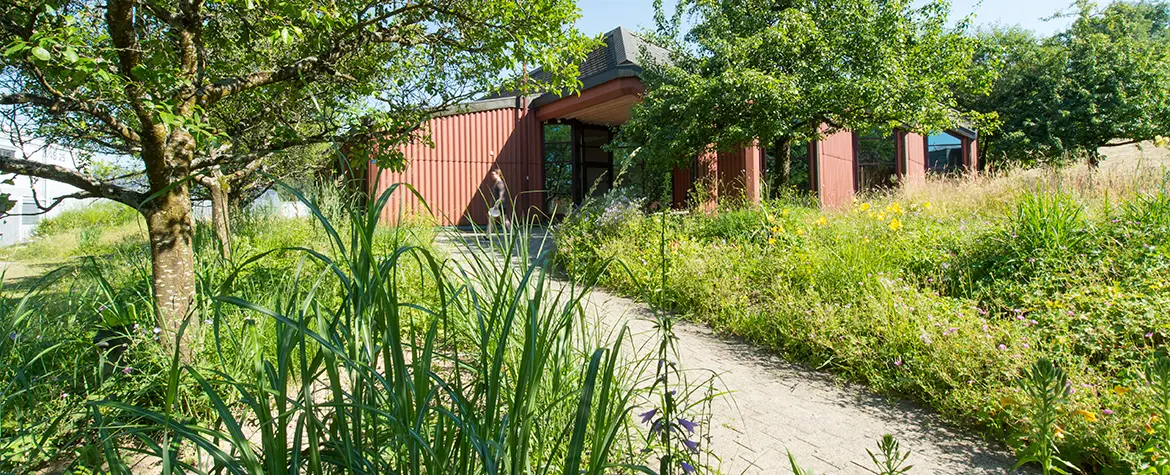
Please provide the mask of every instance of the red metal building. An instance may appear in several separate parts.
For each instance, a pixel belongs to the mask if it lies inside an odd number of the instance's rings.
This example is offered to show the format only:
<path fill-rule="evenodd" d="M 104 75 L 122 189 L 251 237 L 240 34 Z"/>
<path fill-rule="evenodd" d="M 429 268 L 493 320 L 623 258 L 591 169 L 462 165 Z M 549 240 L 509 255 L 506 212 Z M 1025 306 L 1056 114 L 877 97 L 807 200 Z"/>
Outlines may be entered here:
<path fill-rule="evenodd" d="M 434 145 L 415 144 L 402 147 L 408 166 L 402 173 L 370 167 L 367 188 L 375 196 L 393 183 L 405 182 L 414 185 L 442 225 L 484 223 L 487 219 L 490 170 L 498 165 L 504 176 L 517 213 L 547 215 L 613 187 L 614 155 L 602 147 L 612 139 L 614 130 L 628 120 L 631 107 L 642 99 L 643 88 L 639 59 L 645 54 L 657 60 L 667 60 L 667 54 L 621 26 L 605 35 L 605 45 L 592 52 L 581 67 L 581 92 L 573 95 L 499 96 L 469 103 L 436 117 L 427 123 Z M 816 195 L 824 208 L 847 207 L 856 191 L 922 180 L 929 173 L 953 173 L 975 169 L 976 132 L 963 127 L 928 137 L 901 131 L 874 133 L 836 132 L 819 141 L 795 146 L 792 153 L 794 185 Z M 706 184 L 708 204 L 717 196 L 759 201 L 775 150 L 755 143 L 741 149 L 698 156 L 691 167 L 675 169 L 671 185 L 675 206 L 683 206 L 699 182 Z M 389 223 L 404 212 L 420 212 L 422 204 L 409 193 L 396 193 L 382 218 Z"/>

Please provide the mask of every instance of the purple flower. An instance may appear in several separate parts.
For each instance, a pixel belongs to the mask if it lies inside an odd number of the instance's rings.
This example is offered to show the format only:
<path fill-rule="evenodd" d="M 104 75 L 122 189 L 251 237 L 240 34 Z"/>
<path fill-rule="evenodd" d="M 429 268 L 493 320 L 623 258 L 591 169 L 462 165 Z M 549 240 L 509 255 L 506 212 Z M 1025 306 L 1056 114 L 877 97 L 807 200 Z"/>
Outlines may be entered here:
<path fill-rule="evenodd" d="M 944 337 L 946 335 L 950 335 L 956 333 L 959 329 L 955 327 L 951 327 L 946 330 L 943 333 Z"/>
<path fill-rule="evenodd" d="M 686 462 L 681 462 L 681 467 L 686 475 L 694 472 L 696 470 L 693 466 Z"/>
<path fill-rule="evenodd" d="M 1113 415 L 1114 413 L 1115 412 L 1109 409 L 1103 409 L 1102 412 L 1103 415 Z"/>
<path fill-rule="evenodd" d="M 697 453 L 699 452 L 699 443 L 688 439 L 684 440 L 684 442 L 686 449 L 692 452 Z"/>
<path fill-rule="evenodd" d="M 655 417 L 657 413 L 657 409 L 655 408 L 641 414 L 639 414 L 642 423 L 648 423 Z"/>
<path fill-rule="evenodd" d="M 1024 343 L 1020 345 L 1025 349 L 1029 349 L 1031 347 L 1026 343 Z"/>
<path fill-rule="evenodd" d="M 686 429 L 690 433 L 694 433 L 695 429 L 697 428 L 697 424 L 684 418 L 678 418 L 677 420 L 679 425 Z"/>
<path fill-rule="evenodd" d="M 899 358 L 900 359 L 896 359 L 893 364 L 896 366 L 902 366 L 903 363 L 901 359 Z"/>
<path fill-rule="evenodd" d="M 132 367 L 128 366 L 121 371 L 125 374 L 128 375 L 133 371 Z"/>
<path fill-rule="evenodd" d="M 1150 332 L 1145 334 L 1145 338 L 1150 339 L 1152 338 L 1154 334 L 1153 332 Z"/>
<path fill-rule="evenodd" d="M 661 430 L 662 430 L 663 419 L 658 419 L 656 420 L 655 420 L 651 428 L 651 434 L 655 434 Z"/>
<path fill-rule="evenodd" d="M 1007 346 L 1004 344 L 999 344 L 997 348 L 1002 351 L 1007 349 Z"/>

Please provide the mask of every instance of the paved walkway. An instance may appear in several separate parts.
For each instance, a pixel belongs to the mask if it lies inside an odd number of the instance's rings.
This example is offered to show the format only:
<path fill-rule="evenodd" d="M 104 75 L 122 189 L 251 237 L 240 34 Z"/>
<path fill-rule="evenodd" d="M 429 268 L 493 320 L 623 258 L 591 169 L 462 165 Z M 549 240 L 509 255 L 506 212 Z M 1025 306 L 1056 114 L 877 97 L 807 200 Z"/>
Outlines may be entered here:
<path fill-rule="evenodd" d="M 895 402 L 857 386 L 836 381 L 831 376 L 762 352 L 741 339 L 718 336 L 704 326 L 683 322 L 675 325 L 683 368 L 715 372 L 717 389 L 732 393 L 717 400 L 711 408 L 709 448 L 722 460 L 718 467 L 726 474 L 791 474 L 786 453 L 791 452 L 802 465 L 818 474 L 859 474 L 874 473 L 867 449 L 874 450 L 881 435 L 892 433 L 911 454 L 909 461 L 914 467 L 910 474 L 1008 474 L 1014 461 L 1007 450 L 952 428 L 929 409 L 907 402 Z M 594 291 L 586 301 L 586 311 L 600 320 L 599 328 L 612 329 L 627 324 L 635 335 L 630 345 L 641 355 L 653 344 L 654 328 L 648 306 L 601 291 Z M 449 249 L 454 246 L 449 237 L 441 239 Z"/>

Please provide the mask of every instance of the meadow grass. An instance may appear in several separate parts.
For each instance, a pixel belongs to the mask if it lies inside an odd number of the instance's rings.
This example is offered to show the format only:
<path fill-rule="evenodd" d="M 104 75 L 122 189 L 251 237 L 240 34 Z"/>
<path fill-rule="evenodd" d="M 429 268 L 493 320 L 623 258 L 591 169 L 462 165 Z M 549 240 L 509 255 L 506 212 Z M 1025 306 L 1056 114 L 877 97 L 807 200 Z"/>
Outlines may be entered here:
<path fill-rule="evenodd" d="M 423 222 L 405 222 L 393 227 L 378 226 L 379 212 L 392 192 L 410 192 L 402 186 L 363 208 L 343 204 L 331 211 L 290 188 L 315 213 L 312 220 L 242 214 L 236 218 L 235 261 L 221 260 L 206 228 L 197 230 L 198 298 L 182 331 L 197 332 L 194 361 L 183 361 L 160 340 L 150 300 L 143 241 L 102 249 L 55 273 L 0 300 L 0 355 L 0 471 L 28 472 L 53 467 L 72 472 L 227 473 L 584 473 L 645 472 L 644 435 L 629 421 L 638 379 L 647 361 L 619 355 L 623 330 L 609 335 L 617 340 L 595 338 L 580 304 L 590 286 L 552 287 L 542 262 L 499 258 L 490 250 L 473 248 L 459 266 L 435 245 L 436 230 Z M 114 347 L 126 348 L 124 354 L 95 349 L 95 331 Z M 75 255 L 76 250 L 56 249 L 53 257 Z M 77 228 L 62 225 L 57 233 L 68 233 Z M 519 233 L 510 242 L 528 242 Z"/>
<path fill-rule="evenodd" d="M 561 225 L 557 233 L 558 262 L 571 273 L 597 271 L 596 263 L 616 257 L 633 273 L 604 272 L 601 285 L 637 297 L 637 281 L 653 278 L 665 268 L 669 276 L 661 301 L 667 308 L 797 360 L 867 384 L 881 392 L 925 401 L 950 419 L 1026 453 L 1034 421 L 1031 398 L 1020 376 L 1045 357 L 1067 374 L 1070 392 L 1055 417 L 1060 457 L 1089 472 L 1134 471 L 1170 454 L 1147 452 L 1145 443 L 1158 428 L 1155 393 L 1142 376 L 1170 335 L 1170 249 L 1165 248 L 1170 212 L 1165 168 L 1156 166 L 1108 172 L 1075 170 L 1010 170 L 963 178 L 935 178 L 888 193 L 861 197 L 847 209 L 823 212 L 801 200 L 768 201 L 754 206 L 725 206 L 716 213 L 669 214 L 665 237 L 658 236 L 662 215 L 647 216 L 613 204 L 589 207 Z"/>

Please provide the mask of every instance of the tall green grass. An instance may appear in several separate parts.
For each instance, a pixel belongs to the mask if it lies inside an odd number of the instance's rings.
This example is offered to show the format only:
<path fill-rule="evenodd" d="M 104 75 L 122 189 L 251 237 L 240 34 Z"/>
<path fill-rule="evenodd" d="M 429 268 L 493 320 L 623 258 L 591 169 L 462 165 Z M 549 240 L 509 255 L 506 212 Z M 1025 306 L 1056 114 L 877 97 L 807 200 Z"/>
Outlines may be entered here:
<path fill-rule="evenodd" d="M 638 375 L 648 363 L 619 353 L 626 331 L 599 337 L 582 306 L 591 279 L 567 287 L 550 283 L 546 260 L 519 258 L 523 232 L 507 238 L 516 251 L 499 256 L 494 249 L 465 244 L 458 261 L 431 242 L 434 232 L 410 226 L 386 230 L 377 221 L 391 194 L 413 191 L 397 185 L 364 208 L 348 205 L 331 220 L 314 200 L 293 189 L 287 190 L 309 205 L 324 241 L 259 250 L 249 241 L 236 263 L 221 262 L 208 242 L 200 246 L 199 298 L 182 331 L 199 333 L 196 361 L 187 363 L 154 340 L 147 292 L 126 289 L 122 284 L 138 280 L 85 278 L 83 284 L 38 288 L 22 302 L 0 305 L 0 322 L 23 336 L 0 343 L 0 356 L 4 358 L 0 414 L 0 471 L 58 464 L 78 470 L 147 471 L 162 473 L 325 473 L 500 474 L 645 472 L 641 438 L 630 422 Z M 100 321 L 129 333 L 130 348 L 111 375 L 101 375 L 88 336 Z M 42 289 L 79 301 L 74 307 L 46 307 L 76 314 L 81 321 L 62 327 L 77 336 L 43 333 L 43 345 L 23 339 L 25 334 L 49 327 L 62 314 L 29 312 Z M 9 417 L 13 410 L 55 418 L 35 427 L 27 424 L 31 417 Z M 58 378 L 69 366 L 83 374 Z M 46 400 L 53 408 L 35 406 Z"/>
<path fill-rule="evenodd" d="M 1168 233 L 1167 176 L 1162 172 L 1129 177 L 1046 175 L 1027 170 L 1016 175 L 936 181 L 885 195 L 859 198 L 850 209 L 827 212 L 783 200 L 668 217 L 663 238 L 660 216 L 623 215 L 611 221 L 603 208 L 566 221 L 557 233 L 558 263 L 574 272 L 595 271 L 598 264 L 616 258 L 628 265 L 630 272 L 604 271 L 600 283 L 623 294 L 645 298 L 638 282 L 657 278 L 664 260 L 671 263 L 662 292 L 646 299 L 786 356 L 867 384 L 884 393 L 921 400 L 941 411 L 947 418 L 1021 450 L 1027 446 L 1019 437 L 1031 430 L 1027 396 L 1016 381 L 1036 361 L 1044 357 L 1065 371 L 1074 391 L 1055 419 L 1063 432 L 1057 443 L 1062 457 L 1088 473 L 1141 468 L 1156 401 L 1140 377 L 1146 364 L 1165 350 L 1170 328 L 1170 249 L 1165 246 Z"/>

